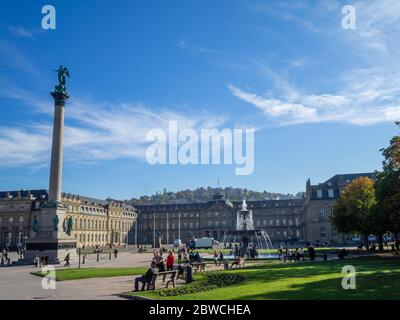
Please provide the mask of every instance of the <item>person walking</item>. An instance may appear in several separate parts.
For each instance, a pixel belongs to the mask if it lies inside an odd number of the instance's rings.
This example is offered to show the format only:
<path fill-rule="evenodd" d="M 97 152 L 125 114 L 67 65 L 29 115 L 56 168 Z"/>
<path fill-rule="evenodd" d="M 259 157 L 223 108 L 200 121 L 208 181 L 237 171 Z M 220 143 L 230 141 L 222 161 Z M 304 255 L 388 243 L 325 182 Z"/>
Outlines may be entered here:
<path fill-rule="evenodd" d="M 70 253 L 68 253 L 64 259 L 65 262 L 64 267 L 70 267 Z"/>
<path fill-rule="evenodd" d="M 223 263 L 224 257 L 223 252 L 224 251 L 220 250 L 219 257 L 219 264 L 217 265 L 221 265 L 222 261 Z"/>
<path fill-rule="evenodd" d="M 213 254 L 215 266 L 217 266 L 218 260 L 218 254 L 216 250 L 214 248 L 214 254 Z"/>

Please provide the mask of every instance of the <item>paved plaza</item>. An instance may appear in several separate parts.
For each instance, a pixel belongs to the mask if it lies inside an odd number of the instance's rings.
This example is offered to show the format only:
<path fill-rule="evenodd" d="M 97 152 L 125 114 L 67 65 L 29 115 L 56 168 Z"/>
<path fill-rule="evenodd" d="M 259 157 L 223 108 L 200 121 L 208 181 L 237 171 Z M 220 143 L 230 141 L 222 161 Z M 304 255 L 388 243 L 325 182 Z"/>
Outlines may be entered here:
<path fill-rule="evenodd" d="M 42 278 L 29 273 L 40 270 L 32 266 L 13 266 L 0 268 L 0 299 L 22 299 L 26 300 L 33 299 L 121 299 L 118 294 L 132 290 L 134 276 L 113 277 L 63 281 L 56 282 L 56 290 L 44 290 L 42 287 Z M 83 267 L 111 267 L 115 268 L 120 267 L 148 267 L 153 255 L 154 254 L 150 253 L 136 254 L 138 253 L 120 253 L 117 259 L 96 261 L 92 256 Z M 77 262 L 72 262 L 71 268 L 77 267 Z M 55 267 L 62 268 L 62 264 Z"/>

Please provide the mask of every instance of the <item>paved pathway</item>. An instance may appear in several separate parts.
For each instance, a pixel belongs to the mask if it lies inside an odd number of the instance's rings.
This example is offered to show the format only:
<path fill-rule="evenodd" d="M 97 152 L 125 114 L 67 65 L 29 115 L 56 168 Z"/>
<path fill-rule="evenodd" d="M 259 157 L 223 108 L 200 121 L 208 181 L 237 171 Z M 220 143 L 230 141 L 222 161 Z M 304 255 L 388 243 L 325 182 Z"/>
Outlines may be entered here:
<path fill-rule="evenodd" d="M 0 267 L 0 299 L 119 299 L 118 294 L 132 290 L 134 276 L 99 278 L 85 279 L 56 282 L 56 290 L 46 290 L 42 288 L 42 278 L 29 273 L 39 269 L 32 266 L 10 266 L 10 267 Z M 95 258 L 89 258 L 88 263 L 82 266 L 83 268 L 90 267 L 143 267 L 148 266 L 153 254 L 144 254 L 120 253 L 117 259 L 96 261 Z M 78 267 L 75 261 L 71 267 Z M 57 265 L 55 269 L 62 268 L 62 265 Z"/>
<path fill-rule="evenodd" d="M 10 266 L 10 267 L 0 267 L 0 300 L 9 299 L 19 299 L 23 300 L 28 299 L 121 299 L 118 294 L 133 290 L 133 284 L 134 276 L 129 276 L 73 280 L 56 282 L 56 290 L 46 290 L 42 288 L 42 278 L 29 273 L 40 270 L 32 266 Z M 90 257 L 82 268 L 93 267 L 148 267 L 153 256 L 152 252 L 140 254 L 134 253 L 120 253 L 117 259 L 108 260 L 108 257 L 97 262 L 94 256 Z M 77 262 L 72 262 L 71 268 L 77 267 Z M 215 269 L 213 265 L 207 268 L 208 270 Z M 55 269 L 62 268 L 62 265 L 57 265 Z M 221 270 L 222 266 L 216 268 Z"/>

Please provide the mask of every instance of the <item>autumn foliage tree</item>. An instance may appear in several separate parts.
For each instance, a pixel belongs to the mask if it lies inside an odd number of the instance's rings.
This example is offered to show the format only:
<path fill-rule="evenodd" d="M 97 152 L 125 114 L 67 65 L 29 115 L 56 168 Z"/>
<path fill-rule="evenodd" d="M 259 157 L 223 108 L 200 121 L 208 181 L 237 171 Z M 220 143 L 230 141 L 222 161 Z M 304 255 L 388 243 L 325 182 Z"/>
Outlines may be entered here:
<path fill-rule="evenodd" d="M 377 177 L 375 185 L 378 204 L 378 209 L 385 218 L 388 223 L 388 227 L 389 231 L 393 232 L 397 240 L 399 240 L 400 224 L 400 136 L 398 135 L 392 138 L 388 147 L 381 150 L 384 158 L 383 165 L 383 171 L 377 174 Z M 396 126 L 400 126 L 400 122 L 396 122 Z"/>
<path fill-rule="evenodd" d="M 332 222 L 338 231 L 345 234 L 358 234 L 362 235 L 366 245 L 366 248 L 369 249 L 368 240 L 368 236 L 374 232 L 374 220 L 376 212 L 376 206 L 377 202 L 375 193 L 374 182 L 373 180 L 367 177 L 361 177 L 354 180 L 346 186 L 334 207 L 332 218 Z"/>

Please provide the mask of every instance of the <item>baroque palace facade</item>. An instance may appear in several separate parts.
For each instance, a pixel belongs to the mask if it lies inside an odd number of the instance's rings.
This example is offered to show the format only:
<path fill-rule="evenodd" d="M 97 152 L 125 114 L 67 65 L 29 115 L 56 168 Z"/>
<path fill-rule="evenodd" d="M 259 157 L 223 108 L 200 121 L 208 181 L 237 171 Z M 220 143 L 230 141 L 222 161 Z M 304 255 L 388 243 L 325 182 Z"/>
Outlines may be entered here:
<path fill-rule="evenodd" d="M 129 244 L 159 246 L 160 243 L 172 243 L 176 238 L 186 242 L 194 238 L 210 237 L 222 242 L 224 231 L 236 229 L 236 213 L 240 207 L 240 202 L 231 202 L 222 195 L 215 195 L 212 200 L 202 203 L 147 205 L 132 207 L 124 202 L 109 199 L 102 200 L 62 193 L 62 202 L 67 209 L 67 218 L 72 217 L 73 221 L 72 233 L 80 246 L 102 246 L 112 244 Z M 304 242 L 341 244 L 351 241 L 352 235 L 337 234 L 329 219 L 336 201 L 344 187 L 355 178 L 362 176 L 374 178 L 374 173 L 352 174 L 336 175 L 322 183 L 314 185 L 308 180 L 306 184 L 306 190 L 304 199 L 247 201 L 248 209 L 253 211 L 254 228 L 266 231 L 274 243 L 299 240 Z M 0 192 L 0 245 L 12 248 L 22 246 L 27 239 L 34 215 L 48 199 L 47 190 L 20 191 Z"/>
<path fill-rule="evenodd" d="M 136 220 L 137 212 L 133 207 L 121 201 L 111 200 L 101 200 L 69 194 L 62 193 L 62 202 L 66 208 L 66 218 L 72 217 L 73 225 L 72 233 L 80 246 L 104 246 L 110 244 L 123 245 L 121 244 L 133 243 L 133 226 Z M 48 200 L 48 194 L 47 190 L 23 190 L 19 191 L 0 192 L 0 246 L 14 249 L 23 246 L 28 238 L 29 231 L 32 227 L 32 220 L 35 215 Z"/>

